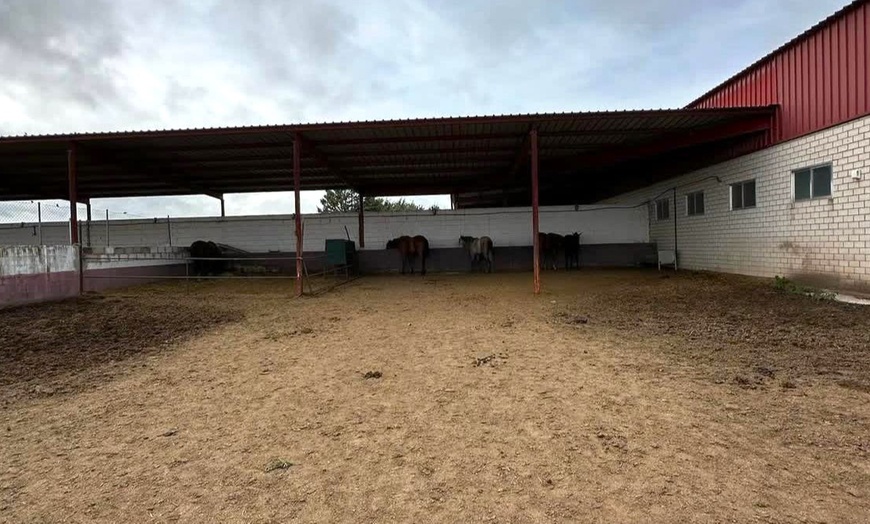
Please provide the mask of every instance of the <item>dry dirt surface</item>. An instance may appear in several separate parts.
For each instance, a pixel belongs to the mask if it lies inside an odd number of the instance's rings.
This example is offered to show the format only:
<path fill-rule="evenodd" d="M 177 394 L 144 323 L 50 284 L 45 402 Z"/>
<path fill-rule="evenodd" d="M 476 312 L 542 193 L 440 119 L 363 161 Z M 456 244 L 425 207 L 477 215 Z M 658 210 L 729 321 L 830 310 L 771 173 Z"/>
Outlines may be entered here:
<path fill-rule="evenodd" d="M 708 274 L 585 270 L 544 274 L 544 294 L 532 296 L 530 274 L 367 277 L 315 298 L 291 299 L 288 284 L 244 282 L 148 287 L 69 302 L 0 311 L 0 522 L 869 522 L 870 514 L 870 309 L 775 291 L 770 281 Z"/>

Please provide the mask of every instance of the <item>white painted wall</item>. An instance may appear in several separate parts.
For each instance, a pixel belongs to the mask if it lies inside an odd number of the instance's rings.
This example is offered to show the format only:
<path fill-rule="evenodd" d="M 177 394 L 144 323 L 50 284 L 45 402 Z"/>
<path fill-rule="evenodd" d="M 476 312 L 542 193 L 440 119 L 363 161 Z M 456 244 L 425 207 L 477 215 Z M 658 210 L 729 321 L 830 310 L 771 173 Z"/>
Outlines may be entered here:
<path fill-rule="evenodd" d="M 366 249 L 383 249 L 388 239 L 403 235 L 425 234 L 433 248 L 456 247 L 459 235 L 490 236 L 497 246 L 527 246 L 532 244 L 530 208 L 496 208 L 498 209 L 440 210 L 437 214 L 427 211 L 403 214 L 387 213 L 368 213 L 365 221 Z M 176 219 L 171 220 L 172 245 L 188 246 L 197 239 L 211 240 L 254 252 L 295 251 L 294 219 L 291 215 L 274 216 Z M 648 214 L 645 208 L 614 208 L 607 206 L 562 206 L 540 208 L 541 231 L 561 233 L 583 232 L 582 242 L 590 244 L 637 243 L 648 242 L 649 234 Z M 159 246 L 169 244 L 169 230 L 166 219 L 156 220 L 109 221 L 109 243 L 113 246 Z M 351 237 L 359 246 L 357 215 L 353 214 L 317 215 L 303 215 L 305 250 L 322 251 L 326 238 L 345 238 L 345 225 Z M 0 226 L 0 245 L 36 244 L 39 237 L 33 224 Z M 43 238 L 68 243 L 68 226 L 64 222 L 42 225 Z M 106 246 L 105 221 L 93 221 L 90 227 L 91 246 Z M 89 233 L 85 224 L 81 238 L 86 242 Z"/>
<path fill-rule="evenodd" d="M 676 207 L 669 191 L 671 218 L 657 222 L 653 204 L 648 206 L 651 240 L 664 249 L 673 249 L 675 213 L 680 267 L 762 276 L 823 277 L 840 286 L 870 287 L 870 117 L 865 117 L 720 164 L 604 201 L 608 204 L 632 205 L 650 200 L 672 187 L 677 187 Z M 793 170 L 831 162 L 833 169 L 832 196 L 808 201 L 793 201 Z M 758 203 L 755 208 L 731 211 L 730 207 L 729 184 L 755 178 Z M 687 217 L 686 194 L 700 190 L 705 194 L 705 215 Z M 864 173 L 863 180 L 852 180 L 852 172 L 859 169 Z"/>
<path fill-rule="evenodd" d="M 68 246 L 0 246 L 0 277 L 6 277 L 77 271 L 77 247 L 67 245 Z"/>

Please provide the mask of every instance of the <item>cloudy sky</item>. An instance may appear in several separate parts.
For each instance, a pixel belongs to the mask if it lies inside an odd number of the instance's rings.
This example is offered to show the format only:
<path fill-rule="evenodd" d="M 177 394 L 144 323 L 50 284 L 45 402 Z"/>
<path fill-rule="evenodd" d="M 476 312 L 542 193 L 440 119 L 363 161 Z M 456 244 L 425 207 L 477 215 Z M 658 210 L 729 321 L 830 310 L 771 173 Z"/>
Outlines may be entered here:
<path fill-rule="evenodd" d="M 0 0 L 0 135 L 242 125 L 529 112 L 680 107 L 847 3 L 841 0 L 362 0 Z M 95 207 L 124 210 L 135 216 L 218 214 L 218 202 L 205 196 L 185 198 L 102 200 Z M 292 199 L 284 193 L 227 196 L 228 214 L 293 213 Z M 303 196 L 303 212 L 313 212 L 321 195 L 314 192 Z M 450 205 L 446 197 L 415 198 L 423 204 Z"/>

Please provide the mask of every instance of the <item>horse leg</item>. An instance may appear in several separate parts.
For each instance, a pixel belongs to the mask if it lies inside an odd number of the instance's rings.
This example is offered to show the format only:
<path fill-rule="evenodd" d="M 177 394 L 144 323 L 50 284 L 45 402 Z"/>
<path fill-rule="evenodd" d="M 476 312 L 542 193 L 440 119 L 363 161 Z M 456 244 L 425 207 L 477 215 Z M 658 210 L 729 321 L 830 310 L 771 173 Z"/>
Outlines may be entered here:
<path fill-rule="evenodd" d="M 426 274 L 426 258 L 425 254 L 421 254 L 421 276 L 425 276 Z"/>

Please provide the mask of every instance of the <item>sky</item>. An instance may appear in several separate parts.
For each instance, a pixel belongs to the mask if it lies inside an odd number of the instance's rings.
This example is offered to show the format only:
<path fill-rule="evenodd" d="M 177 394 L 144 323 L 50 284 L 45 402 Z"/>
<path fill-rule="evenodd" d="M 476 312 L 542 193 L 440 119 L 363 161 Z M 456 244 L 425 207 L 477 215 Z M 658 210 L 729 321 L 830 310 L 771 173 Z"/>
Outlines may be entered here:
<path fill-rule="evenodd" d="M 846 4 L 848 0 L 356 0 L 0 0 L 0 135 L 155 129 L 493 114 L 681 107 Z M 219 214 L 219 201 L 205 196 L 97 200 L 93 206 L 135 216 L 195 216 Z M 292 193 L 226 195 L 227 215 L 294 213 Z M 303 193 L 302 212 L 315 212 L 321 192 Z M 413 197 L 420 204 L 449 207 L 448 196 Z"/>

